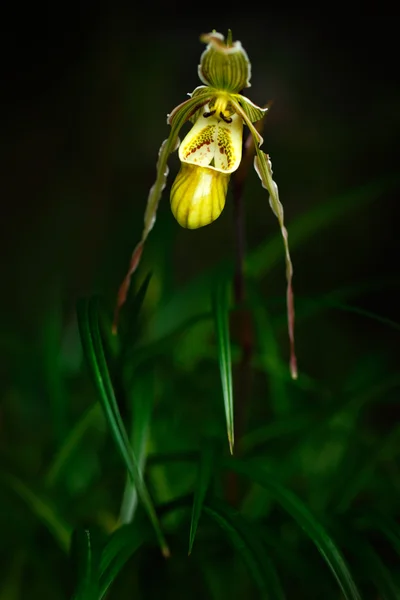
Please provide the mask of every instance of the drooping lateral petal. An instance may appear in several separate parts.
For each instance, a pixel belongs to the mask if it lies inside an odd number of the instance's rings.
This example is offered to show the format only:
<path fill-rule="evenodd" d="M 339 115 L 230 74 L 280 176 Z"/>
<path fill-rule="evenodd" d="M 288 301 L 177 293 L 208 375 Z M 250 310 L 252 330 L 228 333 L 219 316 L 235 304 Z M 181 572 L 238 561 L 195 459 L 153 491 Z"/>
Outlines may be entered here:
<path fill-rule="evenodd" d="M 272 170 L 271 163 L 268 156 L 260 149 L 263 139 L 252 123 L 250 119 L 236 100 L 232 99 L 232 104 L 238 114 L 240 114 L 248 126 L 253 136 L 256 154 L 254 161 L 255 169 L 262 182 L 262 186 L 269 191 L 269 201 L 271 208 L 278 220 L 283 240 L 285 252 L 287 291 L 287 305 L 288 327 L 290 346 L 290 369 L 292 378 L 296 380 L 298 375 L 297 368 L 297 363 L 295 351 L 294 332 L 294 321 L 295 317 L 293 291 L 292 285 L 293 269 L 289 251 L 288 234 L 284 224 L 284 214 L 283 207 L 279 199 L 278 188 L 272 177 Z"/>
<path fill-rule="evenodd" d="M 209 106 L 206 105 L 204 113 L 200 115 L 195 124 L 185 137 L 179 147 L 179 158 L 183 162 L 205 167 L 210 167 L 225 173 L 231 173 L 237 169 L 240 163 L 242 154 L 242 143 L 243 121 L 239 115 L 233 113 L 229 123 L 222 119 L 209 113 Z"/>
<path fill-rule="evenodd" d="M 198 74 L 200 79 L 204 84 L 212 86 L 220 90 L 236 93 L 247 87 L 250 87 L 251 69 L 251 65 L 246 52 L 243 48 L 239 40 L 230 44 L 225 43 L 224 38 L 221 33 L 213 32 L 208 34 L 203 34 L 200 39 L 204 42 L 208 44 L 207 47 L 201 56 L 200 63 L 198 67 Z"/>
<path fill-rule="evenodd" d="M 194 91 L 190 94 L 188 95 L 192 98 L 196 96 L 198 97 L 203 95 L 204 90 L 210 98 L 211 96 L 212 90 L 207 86 L 203 85 L 196 87 Z M 188 119 L 193 123 L 195 123 L 200 115 L 202 110 L 202 106 Z"/>
<path fill-rule="evenodd" d="M 269 107 L 262 108 L 258 106 L 246 97 L 239 94 L 235 94 L 234 97 L 238 102 L 246 115 L 250 120 L 253 123 L 261 120 L 269 109 Z"/>
<path fill-rule="evenodd" d="M 128 271 L 119 289 L 116 304 L 112 329 L 115 334 L 117 329 L 119 314 L 121 308 L 125 302 L 130 285 L 131 278 L 138 266 L 141 258 L 145 241 L 155 222 L 158 205 L 162 192 L 165 187 L 168 174 L 168 168 L 167 163 L 169 155 L 178 148 L 179 142 L 178 134 L 182 126 L 190 117 L 194 113 L 209 100 L 209 91 L 205 88 L 202 92 L 184 102 L 174 109 L 168 117 L 167 123 L 171 125 L 170 136 L 162 143 L 159 153 L 156 168 L 157 173 L 156 180 L 149 192 L 144 218 L 144 226 L 141 237 L 132 254 Z"/>
<path fill-rule="evenodd" d="M 263 187 L 268 190 L 270 196 L 269 201 L 271 208 L 278 220 L 280 227 L 284 244 L 286 265 L 288 330 L 290 343 L 290 370 L 293 379 L 297 379 L 298 374 L 297 369 L 297 363 L 295 351 L 294 332 L 294 320 L 295 316 L 294 309 L 294 303 L 292 283 L 293 269 L 289 251 L 288 234 L 287 230 L 284 224 L 284 214 L 283 207 L 279 199 L 278 186 L 272 178 L 272 169 L 271 162 L 268 156 L 256 146 L 256 155 L 254 159 L 254 163 L 255 169 L 261 180 Z"/>
<path fill-rule="evenodd" d="M 236 113 L 241 116 L 243 120 L 249 128 L 254 140 L 255 146 L 258 147 L 262 145 L 264 140 L 261 135 L 254 126 L 251 120 L 242 106 L 238 101 L 237 98 L 244 98 L 240 95 L 234 95 L 236 96 L 231 95 L 230 98 L 232 106 Z"/>

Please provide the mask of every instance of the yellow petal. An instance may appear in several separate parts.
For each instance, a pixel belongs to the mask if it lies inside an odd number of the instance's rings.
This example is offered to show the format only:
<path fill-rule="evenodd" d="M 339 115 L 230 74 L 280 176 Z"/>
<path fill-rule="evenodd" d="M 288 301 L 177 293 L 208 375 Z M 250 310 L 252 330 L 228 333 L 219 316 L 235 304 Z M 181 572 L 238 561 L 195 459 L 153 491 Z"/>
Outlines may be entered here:
<path fill-rule="evenodd" d="M 222 117 L 220 107 L 223 101 L 215 102 L 219 112 L 214 110 L 214 114 L 210 115 L 210 105 L 207 105 L 201 113 L 195 124 L 183 140 L 179 148 L 179 157 L 182 162 L 212 168 L 224 173 L 231 173 L 237 169 L 240 163 L 242 154 L 242 142 L 243 122 L 242 117 L 234 113 L 229 116 L 229 111 L 224 112 Z"/>
<path fill-rule="evenodd" d="M 209 167 L 203 167 L 192 164 L 182 163 L 181 168 L 175 180 L 171 189 L 171 209 L 178 223 L 183 227 L 191 229 L 195 229 L 209 224 L 218 218 L 224 208 L 227 189 L 230 177 L 230 174 L 226 174 Z"/>

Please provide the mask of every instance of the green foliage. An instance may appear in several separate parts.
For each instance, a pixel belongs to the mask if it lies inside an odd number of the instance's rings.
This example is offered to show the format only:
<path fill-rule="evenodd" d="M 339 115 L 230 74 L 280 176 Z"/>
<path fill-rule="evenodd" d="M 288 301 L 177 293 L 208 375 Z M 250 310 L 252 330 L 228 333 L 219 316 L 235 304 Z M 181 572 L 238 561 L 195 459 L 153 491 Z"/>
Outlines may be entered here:
<path fill-rule="evenodd" d="M 216 285 L 212 300 L 219 361 L 222 386 L 228 437 L 230 452 L 233 453 L 234 445 L 234 413 L 233 398 L 232 379 L 231 356 L 229 329 L 229 280 L 224 280 Z"/>
<path fill-rule="evenodd" d="M 397 495 L 398 475 L 394 466 L 399 427 L 390 427 L 383 442 L 368 419 L 375 406 L 399 387 L 398 374 L 381 375 L 381 367 L 368 377 L 352 376 L 335 385 L 320 382 L 303 371 L 298 381 L 291 381 L 277 334 L 283 320 L 264 299 L 256 277 L 272 267 L 274 245 L 264 246 L 249 254 L 248 307 L 252 315 L 255 331 L 251 370 L 269 386 L 259 385 L 245 431 L 242 424 L 236 452 L 241 458 L 227 456 L 224 440 L 224 411 L 231 448 L 233 440 L 234 382 L 240 375 L 240 342 L 231 313 L 232 340 L 229 329 L 231 265 L 223 263 L 214 271 L 195 278 L 149 315 L 144 311 L 153 280 L 148 276 L 128 303 L 117 339 L 110 335 L 110 317 L 97 298 L 79 301 L 77 312 L 80 336 L 92 387 L 87 387 L 85 369 L 78 376 L 90 398 L 44 468 L 42 480 L 11 474 L 12 460 L 0 479 L 4 502 L 9 508 L 18 499 L 12 513 L 25 520 L 29 537 L 41 535 L 43 525 L 49 532 L 47 561 L 53 562 L 53 597 L 81 600 L 132 596 L 131 590 L 146 598 L 146 576 L 157 577 L 157 572 L 141 577 L 142 562 L 157 542 L 163 553 L 173 552 L 164 569 L 169 581 L 189 560 L 199 581 L 191 584 L 207 591 L 208 597 L 313 598 L 398 598 L 399 583 L 400 537 Z M 397 330 L 399 324 L 356 306 L 351 300 L 361 286 L 350 287 L 309 302 L 299 301 L 298 322 L 311 320 L 333 307 Z M 295 243 L 323 223 L 312 213 L 293 226 Z M 97 475 L 85 460 L 90 444 L 100 444 L 103 465 Z M 379 190 L 372 185 L 346 205 L 350 209 Z M 68 396 L 67 382 L 61 376 L 50 384 L 62 396 Z M 61 573 L 71 569 L 74 588 L 69 590 Z M 185 585 L 177 579 L 163 595 L 174 598 L 174 585 Z M 189 558 L 179 552 L 189 537 Z M 50 557 L 57 545 L 65 556 Z M 79 485 L 74 482 L 75 472 L 82 473 Z M 345 204 L 338 202 L 334 211 L 345 210 Z M 242 402 L 240 386 L 234 402 Z M 385 464 L 393 466 L 382 479 Z M 5 579 L 3 598 L 11 583 Z M 206 309 L 212 294 L 212 314 Z M 191 590 L 181 588 L 185 597 Z"/>
<path fill-rule="evenodd" d="M 0 600 L 41 599 L 63 600 L 211 598 L 255 598 L 310 600 L 393 600 L 400 597 L 400 522 L 398 320 L 390 305 L 400 286 L 398 276 L 373 276 L 363 270 L 363 252 L 370 261 L 378 252 L 374 229 L 366 244 L 355 224 L 366 215 L 379 215 L 378 205 L 397 183 L 390 177 L 372 181 L 329 199 L 324 196 L 287 221 L 295 271 L 296 319 L 299 378 L 293 382 L 288 369 L 285 300 L 275 295 L 275 265 L 284 261 L 280 236 L 255 233 L 244 258 L 245 300 L 232 303 L 233 260 L 225 238 L 218 253 L 211 246 L 212 232 L 186 234 L 172 245 L 162 212 L 120 318 L 118 337 L 111 334 L 112 308 L 120 256 L 112 254 L 112 275 L 101 277 L 103 296 L 88 296 L 77 303 L 76 320 L 63 314 L 62 294 L 56 295 L 40 324 L 40 334 L 34 343 L 7 332 L 0 341 L 7 354 L 1 412 L 0 519 L 1 523 Z M 206 267 L 197 257 L 197 243 L 211 244 Z M 379 293 L 385 298 L 381 306 L 364 304 L 363 297 Z M 351 252 L 340 254 L 341 233 L 351 239 Z M 343 268 L 343 276 L 335 278 L 327 270 L 330 263 Z M 282 190 L 286 177 L 279 176 Z"/>

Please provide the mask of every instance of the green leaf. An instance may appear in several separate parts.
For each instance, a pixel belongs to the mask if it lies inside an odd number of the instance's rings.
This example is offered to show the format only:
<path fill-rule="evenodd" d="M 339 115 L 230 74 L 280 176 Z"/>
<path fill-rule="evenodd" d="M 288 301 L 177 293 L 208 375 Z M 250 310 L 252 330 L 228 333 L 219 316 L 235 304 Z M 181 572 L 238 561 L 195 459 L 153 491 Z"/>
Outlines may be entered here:
<path fill-rule="evenodd" d="M 194 316 L 207 310 L 209 291 L 215 280 L 229 273 L 233 273 L 233 266 L 232 261 L 224 259 L 208 270 L 195 277 L 175 292 L 170 301 L 164 305 L 160 306 L 149 322 L 145 340 L 152 343 L 184 326 Z M 292 250 L 329 226 L 335 221 L 378 199 L 384 193 L 392 189 L 397 181 L 392 179 L 374 181 L 319 204 L 290 223 L 290 241 Z M 246 276 L 258 279 L 267 273 L 280 261 L 282 253 L 282 246 L 281 235 L 266 236 L 266 241 L 247 253 L 245 260 L 245 268 Z"/>
<path fill-rule="evenodd" d="M 262 598 L 270 598 L 276 600 L 283 600 L 285 596 L 274 568 L 261 541 L 256 535 L 251 526 L 239 513 L 227 504 L 215 499 L 208 499 L 204 505 L 204 512 L 210 516 L 221 528 L 225 532 L 228 539 L 241 556 L 243 560 L 248 567 L 256 583 Z"/>
<path fill-rule="evenodd" d="M 21 480 L 17 477 L 8 473 L 0 472 L 0 482 L 12 490 L 23 500 L 33 513 L 47 528 L 51 533 L 63 551 L 68 552 L 70 544 L 71 531 L 71 527 L 67 525 L 57 512 L 50 501 L 33 490 Z"/>
<path fill-rule="evenodd" d="M 231 454 L 233 453 L 234 441 L 234 415 L 233 396 L 232 375 L 231 352 L 230 346 L 229 323 L 230 283 L 227 278 L 217 283 L 213 291 L 212 302 L 219 361 L 225 411 L 229 445 Z"/>
<path fill-rule="evenodd" d="M 103 550 L 100 563 L 100 598 L 104 597 L 107 591 L 127 562 L 142 545 L 151 538 L 151 532 L 148 526 L 142 523 L 136 524 L 125 525 L 121 527 L 112 534 Z"/>
<path fill-rule="evenodd" d="M 265 303 L 256 290 L 255 285 L 249 288 L 249 293 L 260 357 L 263 366 L 267 375 L 272 408 L 276 416 L 281 416 L 288 413 L 290 409 L 289 399 L 286 389 L 286 383 L 282 376 L 281 367 L 282 362 L 276 337 L 273 328 L 272 320 L 265 309 Z"/>
<path fill-rule="evenodd" d="M 400 434 L 400 425 L 394 427 L 378 447 L 374 447 L 367 460 L 363 456 L 363 463 L 355 470 L 353 470 L 351 478 L 345 479 L 342 494 L 339 502 L 335 508 L 338 513 L 343 513 L 347 511 L 353 501 L 363 488 L 368 485 L 372 475 L 380 462 L 386 459 L 387 455 L 393 452 L 397 447 Z"/>
<path fill-rule="evenodd" d="M 295 494 L 274 480 L 266 470 L 254 461 L 245 462 L 235 459 L 231 459 L 224 462 L 224 467 L 249 478 L 260 485 L 269 492 L 274 499 L 298 524 L 313 542 L 331 570 L 339 585 L 346 600 L 360 600 L 360 595 L 342 555 L 332 539 L 324 528 L 303 503 Z"/>
<path fill-rule="evenodd" d="M 356 306 L 349 304 L 340 302 L 330 301 L 332 302 L 327 302 L 327 306 L 341 310 L 346 312 L 350 312 L 376 321 L 382 324 L 390 327 L 400 332 L 400 324 L 388 318 L 382 316 L 376 313 L 366 310 L 361 307 Z"/>
<path fill-rule="evenodd" d="M 132 370 L 143 364 L 153 360 L 158 357 L 169 353 L 176 344 L 178 340 L 179 336 L 186 333 L 189 329 L 198 323 L 206 321 L 211 321 L 211 312 L 207 312 L 196 316 L 179 325 L 177 329 L 154 341 L 149 341 L 147 340 L 135 348 L 135 352 L 133 353 L 130 365 Z"/>
<path fill-rule="evenodd" d="M 152 274 L 148 273 L 131 302 L 129 304 L 129 311 L 127 311 L 125 326 L 120 332 L 120 352 L 118 361 L 122 369 L 126 363 L 130 361 L 134 350 L 139 331 L 139 317 L 151 279 Z"/>
<path fill-rule="evenodd" d="M 99 554 L 93 543 L 91 532 L 87 529 L 83 530 L 79 529 L 74 532 L 72 537 L 71 550 L 71 557 L 77 572 L 77 588 L 72 600 L 99 600 L 100 594 L 98 579 L 99 575 L 98 568 L 98 562 Z"/>
<path fill-rule="evenodd" d="M 308 430 L 310 424 L 310 420 L 309 416 L 299 415 L 294 417 L 289 417 L 285 419 L 273 421 L 266 425 L 253 430 L 242 437 L 239 443 L 240 451 L 241 455 L 247 454 L 248 455 L 260 451 L 260 447 L 276 439 L 283 439 L 285 436 L 289 438 L 295 435 Z"/>
<path fill-rule="evenodd" d="M 24 575 L 26 571 L 27 553 L 27 548 L 25 547 L 14 552 L 9 563 L 8 563 L 0 585 L 0 600 L 20 600 L 23 596 Z M 4 560 L 3 569 L 5 566 L 5 562 Z"/>
<path fill-rule="evenodd" d="M 99 426 L 105 420 L 99 404 L 95 404 L 87 410 L 74 426 L 69 433 L 53 459 L 46 476 L 45 482 L 47 487 L 51 487 L 56 484 L 68 462 L 82 441 L 86 433 L 91 426 Z"/>
<path fill-rule="evenodd" d="M 141 472 L 143 472 L 145 467 L 148 436 L 149 436 L 150 423 L 154 400 L 154 376 L 152 371 L 141 369 L 136 371 L 132 388 L 130 392 L 132 416 L 131 434 L 130 438 L 133 453 L 137 460 Z M 135 484 L 128 475 L 125 488 L 120 513 L 120 523 L 126 524 L 132 521 L 137 504 L 137 490 Z"/>
<path fill-rule="evenodd" d="M 136 458 L 132 451 L 127 433 L 119 411 L 103 350 L 98 318 L 98 303 L 97 299 L 85 300 L 79 301 L 77 310 L 80 333 L 85 356 L 107 420 L 116 445 L 124 461 L 130 476 L 136 487 L 139 497 L 142 502 L 156 533 L 163 556 L 169 556 L 169 550 L 160 526 L 152 501 Z"/>
<path fill-rule="evenodd" d="M 377 554 L 369 543 L 364 540 L 360 540 L 355 549 L 362 566 L 362 572 L 366 574 L 368 578 L 374 585 L 379 595 L 379 598 L 383 600 L 398 600 L 400 596 L 400 590 L 397 586 L 389 570 Z"/>
<path fill-rule="evenodd" d="M 400 591 L 389 570 L 378 555 L 373 547 L 366 538 L 358 535 L 351 529 L 335 524 L 336 535 L 340 535 L 343 543 L 352 554 L 356 563 L 360 571 L 360 578 L 364 578 L 372 583 L 378 593 L 378 597 L 383 600 L 397 600 L 400 596 Z"/>
<path fill-rule="evenodd" d="M 292 249 L 308 239 L 316 233 L 331 225 L 336 221 L 364 206 L 378 200 L 381 195 L 389 191 L 398 184 L 398 178 L 388 178 L 373 181 L 322 202 L 290 223 L 290 241 Z M 268 238 L 254 250 L 249 253 L 246 258 L 246 273 L 250 276 L 257 278 L 267 272 L 280 260 L 281 252 L 281 244 L 280 235 Z"/>
<path fill-rule="evenodd" d="M 207 437 L 204 441 L 200 457 L 198 473 L 196 485 L 194 493 L 194 498 L 192 512 L 189 540 L 189 555 L 191 554 L 196 533 L 200 517 L 203 507 L 204 500 L 209 486 L 213 470 L 216 454 L 215 441 Z"/>
<path fill-rule="evenodd" d="M 388 540 L 400 558 L 400 527 L 399 523 L 387 515 L 376 513 L 369 513 L 364 515 L 363 515 L 356 519 L 356 526 L 363 530 L 367 530 L 375 532 L 379 532 Z"/>

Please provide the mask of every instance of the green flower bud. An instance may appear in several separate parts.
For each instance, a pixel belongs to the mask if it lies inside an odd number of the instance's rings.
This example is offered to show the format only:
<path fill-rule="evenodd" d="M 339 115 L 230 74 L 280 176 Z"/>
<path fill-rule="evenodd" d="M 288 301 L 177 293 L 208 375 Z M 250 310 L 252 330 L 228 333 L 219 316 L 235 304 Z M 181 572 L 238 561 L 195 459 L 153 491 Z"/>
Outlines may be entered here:
<path fill-rule="evenodd" d="M 203 83 L 222 91 L 233 93 L 237 93 L 246 87 L 250 87 L 251 67 L 247 54 L 239 41 L 226 43 L 222 34 L 215 32 L 201 36 L 202 41 L 208 43 L 206 50 L 202 53 L 198 70 L 199 77 Z"/>

